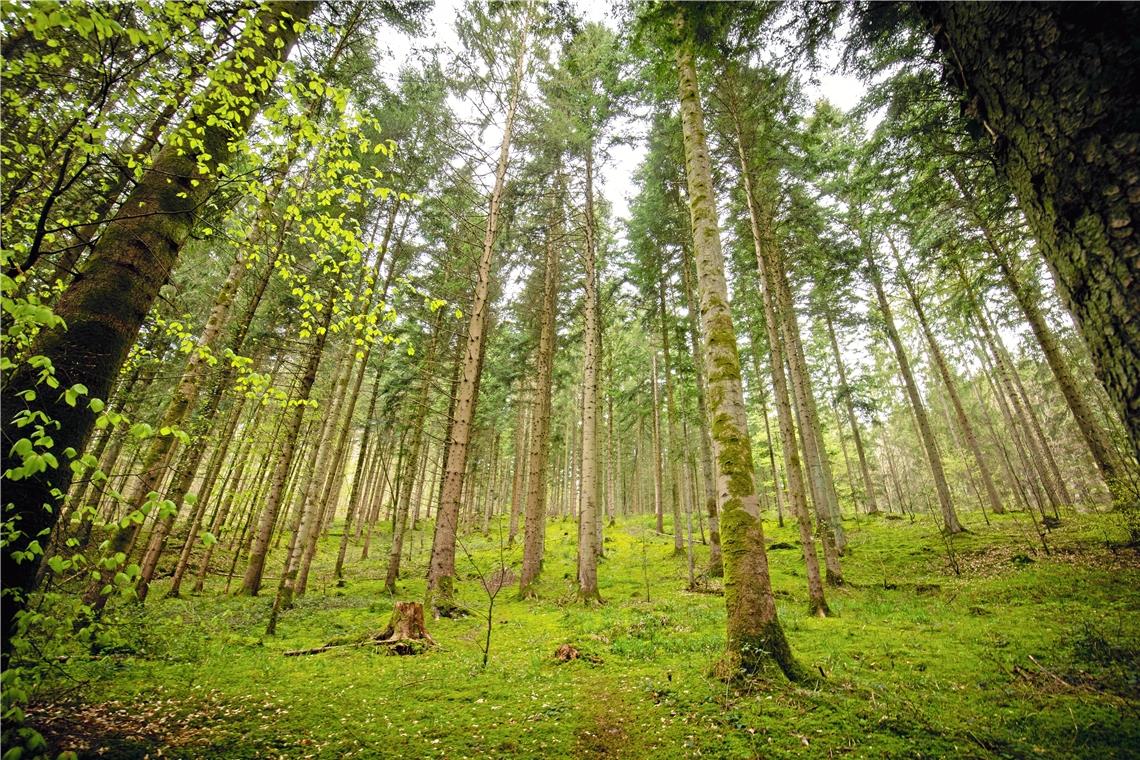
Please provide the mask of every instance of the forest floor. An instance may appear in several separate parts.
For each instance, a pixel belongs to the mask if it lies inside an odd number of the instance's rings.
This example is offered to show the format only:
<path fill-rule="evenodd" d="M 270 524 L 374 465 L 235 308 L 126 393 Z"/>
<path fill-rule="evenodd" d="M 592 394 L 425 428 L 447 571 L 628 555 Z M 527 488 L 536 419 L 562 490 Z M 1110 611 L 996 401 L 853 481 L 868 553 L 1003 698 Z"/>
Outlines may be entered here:
<path fill-rule="evenodd" d="M 746 692 L 728 688 L 710 673 L 724 645 L 724 601 L 712 579 L 703 594 L 688 591 L 686 559 L 673 553 L 672 537 L 654 533 L 652 517 L 629 518 L 608 529 L 599 574 L 604 606 L 585 609 L 574 602 L 575 524 L 556 520 L 549 526 L 546 565 L 538 601 L 518 601 L 513 584 L 501 592 L 494 608 L 490 663 L 481 667 L 487 600 L 474 568 L 490 573 L 499 565 L 498 535 L 467 537 L 459 557 L 461 601 L 472 615 L 427 621 L 438 647 L 418 656 L 392 656 L 370 646 L 344 646 L 313 656 L 285 657 L 283 652 L 371 635 L 385 628 L 395 600 L 383 592 L 387 537 L 374 538 L 371 559 L 351 562 L 343 588 L 330 580 L 337 532 L 321 547 L 308 593 L 279 622 L 277 637 L 263 636 L 276 579 L 258 599 L 225 596 L 216 577 L 203 595 L 167 600 L 160 582 L 145 605 L 115 604 L 115 632 L 100 656 L 77 654 L 65 667 L 67 677 L 29 710 L 32 721 L 58 750 L 73 749 L 81 756 L 220 758 L 305 757 L 868 757 L 1140 757 L 1140 554 L 1118 544 L 1124 533 L 1113 515 L 1067 514 L 1047 538 L 1051 553 L 1046 557 L 1024 512 L 983 523 L 980 513 L 967 516 L 971 532 L 952 540 L 958 576 L 932 520 L 866 518 L 844 521 L 850 544 L 843 564 L 848 586 L 828 590 L 833 618 L 809 618 L 801 558 L 793 529 L 765 525 L 780 617 L 800 661 L 827 677 L 811 688 L 759 682 Z M 398 599 L 422 600 L 430 524 L 416 534 Z M 554 653 L 563 643 L 575 646 L 583 657 L 562 663 Z M 517 545 L 502 556 L 517 572 L 522 552 Z M 708 549 L 698 545 L 698 567 L 703 567 Z"/>

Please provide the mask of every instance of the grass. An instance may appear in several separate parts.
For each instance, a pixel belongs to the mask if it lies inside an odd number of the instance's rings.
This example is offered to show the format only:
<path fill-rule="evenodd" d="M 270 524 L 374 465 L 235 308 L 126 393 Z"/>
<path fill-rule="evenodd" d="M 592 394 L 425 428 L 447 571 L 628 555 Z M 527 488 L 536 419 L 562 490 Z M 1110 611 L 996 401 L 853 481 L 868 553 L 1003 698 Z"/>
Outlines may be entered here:
<path fill-rule="evenodd" d="M 872 518 L 848 520 L 847 587 L 828 590 L 832 619 L 809 617 L 801 555 L 794 549 L 769 551 L 781 619 L 800 661 L 827 678 L 813 690 L 769 682 L 738 692 L 710 675 L 724 644 L 723 596 L 687 592 L 686 559 L 673 556 L 672 537 L 654 534 L 652 517 L 629 518 L 608 529 L 599 576 L 605 606 L 585 608 L 573 603 L 574 528 L 572 522 L 551 522 L 539 601 L 519 601 L 510 587 L 497 598 L 489 666 L 480 668 L 485 620 L 478 616 L 427 621 L 438 647 L 418 657 L 387 656 L 369 647 L 343 647 L 315 656 L 285 657 L 281 653 L 384 629 L 394 601 L 382 591 L 386 551 L 350 565 L 344 588 L 330 582 L 338 535 L 324 539 L 307 595 L 280 619 L 277 637 L 263 637 L 272 594 L 253 599 L 222 596 L 216 579 L 203 595 L 168 601 L 159 582 L 145 607 L 116 605 L 118 647 L 98 658 L 77 655 L 65 666 L 69 677 L 29 712 L 56 750 L 104 751 L 104 757 L 252 758 L 259 757 L 787 757 L 1140 757 L 1140 556 L 1110 543 L 1122 534 L 1112 516 L 1069 514 L 1049 538 L 1051 556 L 1043 554 L 1024 515 L 1005 516 L 953 540 L 961 576 L 954 575 L 932 522 Z M 421 599 L 430 527 L 425 525 L 399 593 L 400 599 Z M 475 611 L 486 609 L 486 598 L 468 559 L 459 552 L 460 602 Z M 498 538 L 473 535 L 464 542 L 484 571 L 493 569 L 499 554 Z M 564 664 L 552 655 L 567 642 L 587 656 Z M 769 541 L 796 543 L 794 529 L 768 526 Z M 521 564 L 521 547 L 506 551 L 508 564 Z"/>

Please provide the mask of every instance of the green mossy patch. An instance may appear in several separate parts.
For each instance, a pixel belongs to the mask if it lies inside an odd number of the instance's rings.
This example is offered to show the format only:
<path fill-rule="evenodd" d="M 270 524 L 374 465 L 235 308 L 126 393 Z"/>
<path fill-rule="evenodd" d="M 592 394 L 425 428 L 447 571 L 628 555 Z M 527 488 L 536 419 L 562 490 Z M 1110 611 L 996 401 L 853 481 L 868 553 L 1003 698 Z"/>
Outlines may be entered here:
<path fill-rule="evenodd" d="M 395 600 L 382 591 L 386 557 L 346 565 L 346 586 L 338 588 L 332 572 L 338 536 L 321 545 L 306 595 L 280 617 L 277 637 L 262 637 L 271 600 L 220 595 L 224 583 L 213 578 L 205 594 L 164 600 L 165 580 L 157 583 L 146 606 L 111 606 L 124 645 L 94 659 L 77 649 L 59 683 L 30 712 L 57 750 L 109 748 L 121 756 L 210 757 L 681 757 L 967 757 L 1126 758 L 1140 746 L 1140 555 L 1116 544 L 1125 535 L 1117 517 L 1068 513 L 1050 537 L 1051 556 L 1034 547 L 1024 514 L 1012 513 L 953 540 L 964 574 L 954 575 L 933 521 L 849 520 L 845 587 L 828 590 L 834 618 L 809 617 L 800 552 L 778 551 L 769 556 L 780 621 L 806 680 L 793 684 L 777 671 L 745 683 L 727 683 L 714 672 L 725 651 L 725 598 L 687 592 L 687 562 L 673 556 L 672 537 L 656 535 L 652 516 L 625 519 L 606 531 L 607 560 L 598 569 L 604 606 L 583 607 L 574 600 L 575 545 L 557 521 L 548 530 L 545 569 L 531 601 L 505 589 L 495 604 L 490 665 L 481 669 L 486 598 L 478 581 L 458 580 L 454 600 L 472 615 L 426 622 L 438 646 L 414 658 L 390 657 L 369 647 L 344 646 L 312 657 L 282 657 L 282 652 L 353 640 L 385 626 Z M 429 541 L 417 541 L 397 598 L 421 600 Z M 473 535 L 464 540 L 484 572 L 496 566 L 498 541 Z M 795 544 L 797 534 L 766 516 L 764 528 L 774 541 Z M 551 654 L 568 643 L 585 656 L 564 663 Z M 523 548 L 505 549 L 506 563 L 519 567 Z M 1033 558 L 1030 564 L 1008 562 L 1015 553 Z M 275 553 L 267 566 L 272 573 L 283 561 Z M 643 561 L 648 564 L 648 603 Z"/>

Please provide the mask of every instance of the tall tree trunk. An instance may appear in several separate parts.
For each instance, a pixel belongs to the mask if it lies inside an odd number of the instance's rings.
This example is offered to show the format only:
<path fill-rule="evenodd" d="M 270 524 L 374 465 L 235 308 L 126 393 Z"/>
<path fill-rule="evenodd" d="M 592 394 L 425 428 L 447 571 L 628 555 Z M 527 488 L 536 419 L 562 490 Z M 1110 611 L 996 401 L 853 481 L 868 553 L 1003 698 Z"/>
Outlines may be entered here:
<path fill-rule="evenodd" d="M 307 407 L 306 403 L 297 403 L 288 410 L 288 422 L 267 500 L 261 514 L 250 552 L 248 565 L 242 581 L 241 594 L 255 596 L 260 591 L 264 567 L 274 526 L 277 520 L 286 479 L 292 464 L 302 420 Z M 334 309 L 330 303 L 323 311 L 322 323 L 316 332 L 297 391 L 297 402 L 308 401 L 315 380 L 326 343 Z M 340 280 L 339 270 L 333 278 L 331 290 L 335 292 Z"/>
<path fill-rule="evenodd" d="M 685 549 L 680 500 L 680 475 L 681 445 L 678 435 L 676 421 L 677 414 L 673 391 L 672 376 L 673 369 L 669 348 L 668 314 L 665 293 L 666 288 L 664 273 L 660 274 L 658 290 L 659 300 L 658 306 L 663 358 L 663 372 L 666 404 L 667 424 L 667 445 L 669 469 L 671 508 L 673 521 L 674 555 L 685 555 Z"/>
<path fill-rule="evenodd" d="M 920 327 L 924 335 L 932 358 L 941 378 L 954 410 L 957 423 L 964 437 L 977 466 L 990 507 L 995 514 L 1001 514 L 1005 511 L 994 485 L 989 467 L 978 443 L 976 434 L 963 406 L 957 389 L 957 385 L 930 325 L 914 285 L 892 241 L 888 238 L 896 259 L 897 272 L 914 308 Z"/>
<path fill-rule="evenodd" d="M 478 272 L 478 277 L 468 329 L 462 375 L 453 419 L 448 434 L 450 443 L 445 464 L 445 478 L 440 499 L 428 576 L 427 597 L 429 604 L 434 607 L 450 605 L 454 596 L 455 552 L 460 502 L 462 496 L 468 455 L 468 445 L 477 404 L 477 391 L 490 309 L 489 294 L 492 261 L 500 220 L 500 211 L 517 111 L 522 94 L 522 80 L 525 71 L 533 6 L 528 1 L 526 14 L 512 67 L 512 78 L 494 183 L 489 200 L 489 207 Z"/>
<path fill-rule="evenodd" d="M 688 313 L 689 334 L 696 378 L 697 407 L 700 422 L 698 432 L 700 444 L 700 459 L 705 505 L 709 521 L 709 536 L 710 552 L 708 573 L 712 577 L 723 577 L 723 571 L 715 474 L 713 469 L 711 435 L 709 431 L 709 419 L 707 399 L 707 385 L 701 341 L 698 307 L 693 282 L 691 245 L 684 247 L 685 258 L 682 263 L 683 283 Z"/>
<path fill-rule="evenodd" d="M 1140 27 L 1140 7 L 1130 3 L 1105 3 L 1090 7 L 1066 4 L 1000 3 L 930 3 L 916 6 L 929 22 L 937 46 L 945 53 L 947 76 L 969 101 L 969 109 L 990 136 L 997 165 L 1009 180 L 1067 304 L 1091 352 L 1094 365 L 1129 432 L 1135 457 L 1140 461 L 1140 318 L 1140 294 L 1136 274 L 1140 269 L 1140 175 L 1137 171 L 1140 70 L 1135 64 L 1135 30 Z"/>
<path fill-rule="evenodd" d="M 849 424 L 851 428 L 864 486 L 867 514 L 878 514 L 879 510 L 877 504 L 874 483 L 870 472 L 859 426 L 854 410 L 854 406 L 851 389 L 847 381 L 846 370 L 839 348 L 832 318 L 830 313 L 825 309 L 823 314 L 839 378 L 840 386 L 839 391 L 843 400 Z"/>
<path fill-rule="evenodd" d="M 399 578 L 401 555 L 406 534 L 409 510 L 413 490 L 410 486 L 420 466 L 427 416 L 422 412 L 428 408 L 432 383 L 443 327 L 443 309 L 436 313 L 429 343 L 424 358 L 416 398 L 412 405 L 416 418 L 410 421 L 413 429 L 409 455 L 405 464 L 404 479 L 408 485 L 404 487 L 397 504 L 394 529 L 384 588 L 392 595 L 396 595 L 396 582 Z"/>
<path fill-rule="evenodd" d="M 943 518 L 944 528 L 950 534 L 963 532 L 953 505 L 938 446 L 930 425 L 926 409 L 918 390 L 902 340 L 895 325 L 890 305 L 883 287 L 881 274 L 871 252 L 868 242 L 864 241 L 869 278 L 876 293 L 886 333 L 893 349 L 922 441 L 934 481 L 935 487 Z"/>
<path fill-rule="evenodd" d="M 678 8 L 677 27 L 684 37 L 676 51 L 686 174 L 705 344 L 704 357 L 709 386 L 709 406 L 721 509 L 727 627 L 726 670 L 733 674 L 762 672 L 775 663 L 790 679 L 801 680 L 806 675 L 793 656 L 779 621 L 772 591 L 753 472 L 736 337 L 729 305 L 712 178 L 712 169 L 706 141 L 695 62 L 684 9 Z"/>
<path fill-rule="evenodd" d="M 651 362 L 652 420 L 654 459 L 653 484 L 654 492 L 654 505 L 656 520 L 656 529 L 659 534 L 663 534 L 663 460 L 661 440 L 660 409 L 657 366 L 657 354 L 654 348 Z"/>
<path fill-rule="evenodd" d="M 379 373 L 374 381 L 363 434 L 359 447 L 352 487 L 349 498 L 349 503 L 334 569 L 334 576 L 339 582 L 343 577 L 343 567 L 354 518 L 358 513 L 360 501 L 363 495 L 367 458 L 375 425 L 374 416 L 382 384 Z"/>
<path fill-rule="evenodd" d="M 793 419 L 792 398 L 785 372 L 786 334 L 782 334 L 779 301 L 771 253 L 775 246 L 771 226 L 761 220 L 771 218 L 762 212 L 753 184 L 753 173 L 748 157 L 748 147 L 738 113 L 731 105 L 737 141 L 736 145 L 759 275 L 761 283 L 774 393 L 784 452 L 784 459 L 791 506 L 797 520 L 804 558 L 809 595 L 809 608 L 812 615 L 826 616 L 829 612 L 823 589 L 806 500 L 806 496 Z"/>
<path fill-rule="evenodd" d="M 599 482 L 598 463 L 598 365 L 601 353 L 599 344 L 598 281 L 596 266 L 596 245 L 593 200 L 593 160 L 592 145 L 586 149 L 585 216 L 584 350 L 582 372 L 582 440 L 581 473 L 582 504 L 579 516 L 578 547 L 578 599 L 584 602 L 601 602 L 597 576 L 597 559 L 601 546 L 597 533 L 600 513 L 598 501 Z M 676 535 L 680 536 L 679 519 L 674 527 Z"/>
<path fill-rule="evenodd" d="M 519 590 L 520 596 L 534 596 L 534 584 L 542 568 L 543 554 L 543 542 L 546 520 L 546 474 L 548 465 L 553 363 L 555 340 L 555 324 L 559 278 L 559 259 L 552 235 L 561 232 L 562 208 L 557 208 L 545 238 L 545 258 L 543 272 L 542 303 L 536 359 L 536 396 L 534 400 L 527 465 L 527 488 L 524 525 L 524 548 Z"/>
<path fill-rule="evenodd" d="M 525 393 L 527 386 L 524 380 L 520 378 L 516 401 L 517 406 L 514 439 L 514 470 L 512 479 L 511 506 L 508 541 L 508 547 L 513 546 L 518 529 L 519 518 L 524 501 L 525 473 L 524 464 L 527 460 L 526 449 L 530 428 L 528 415 L 531 405 L 525 401 Z"/>
<path fill-rule="evenodd" d="M 1136 490 L 1136 472 L 1125 464 L 1124 460 L 1113 446 L 1107 431 L 1101 426 L 1085 396 L 1080 390 L 1056 337 L 1047 323 L 1041 308 L 1042 295 L 1034 280 L 1019 273 L 1013 255 L 999 243 L 989 223 L 982 215 L 976 199 L 957 170 L 951 167 L 951 176 L 997 264 L 1006 287 L 1012 293 L 1042 350 L 1068 406 L 1102 476 L 1114 495 L 1127 497 L 1129 490 Z"/>

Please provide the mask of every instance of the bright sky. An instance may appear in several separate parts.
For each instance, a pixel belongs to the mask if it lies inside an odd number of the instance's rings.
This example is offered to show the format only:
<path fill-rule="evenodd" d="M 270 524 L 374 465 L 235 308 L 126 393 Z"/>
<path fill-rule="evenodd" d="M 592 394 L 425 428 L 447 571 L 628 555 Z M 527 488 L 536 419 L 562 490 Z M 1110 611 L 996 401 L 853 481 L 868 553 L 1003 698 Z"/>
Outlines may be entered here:
<path fill-rule="evenodd" d="M 393 75 L 400 66 L 409 60 L 415 49 L 437 47 L 454 50 L 459 46 L 453 23 L 462 11 L 463 0 L 436 0 L 429 17 L 428 33 L 417 40 L 397 34 L 381 42 L 393 53 L 389 59 L 378 64 L 381 71 Z M 628 217 L 630 197 L 637 191 L 633 179 L 635 170 L 645 154 L 645 146 L 639 141 L 634 144 L 616 145 L 611 150 L 610 160 L 601 167 L 599 192 L 608 200 L 618 218 Z M 807 88 L 811 100 L 826 98 L 839 108 L 847 110 L 853 107 L 865 93 L 864 85 L 853 77 L 827 71 L 837 68 L 838 50 L 829 50 L 824 56 L 825 70 L 818 75 L 818 83 Z M 602 22 L 616 31 L 618 27 L 618 19 L 610 3 L 593 0 L 576 0 L 577 9 L 586 20 Z M 615 132 L 642 137 L 646 126 L 636 120 L 626 119 L 614 123 Z"/>

